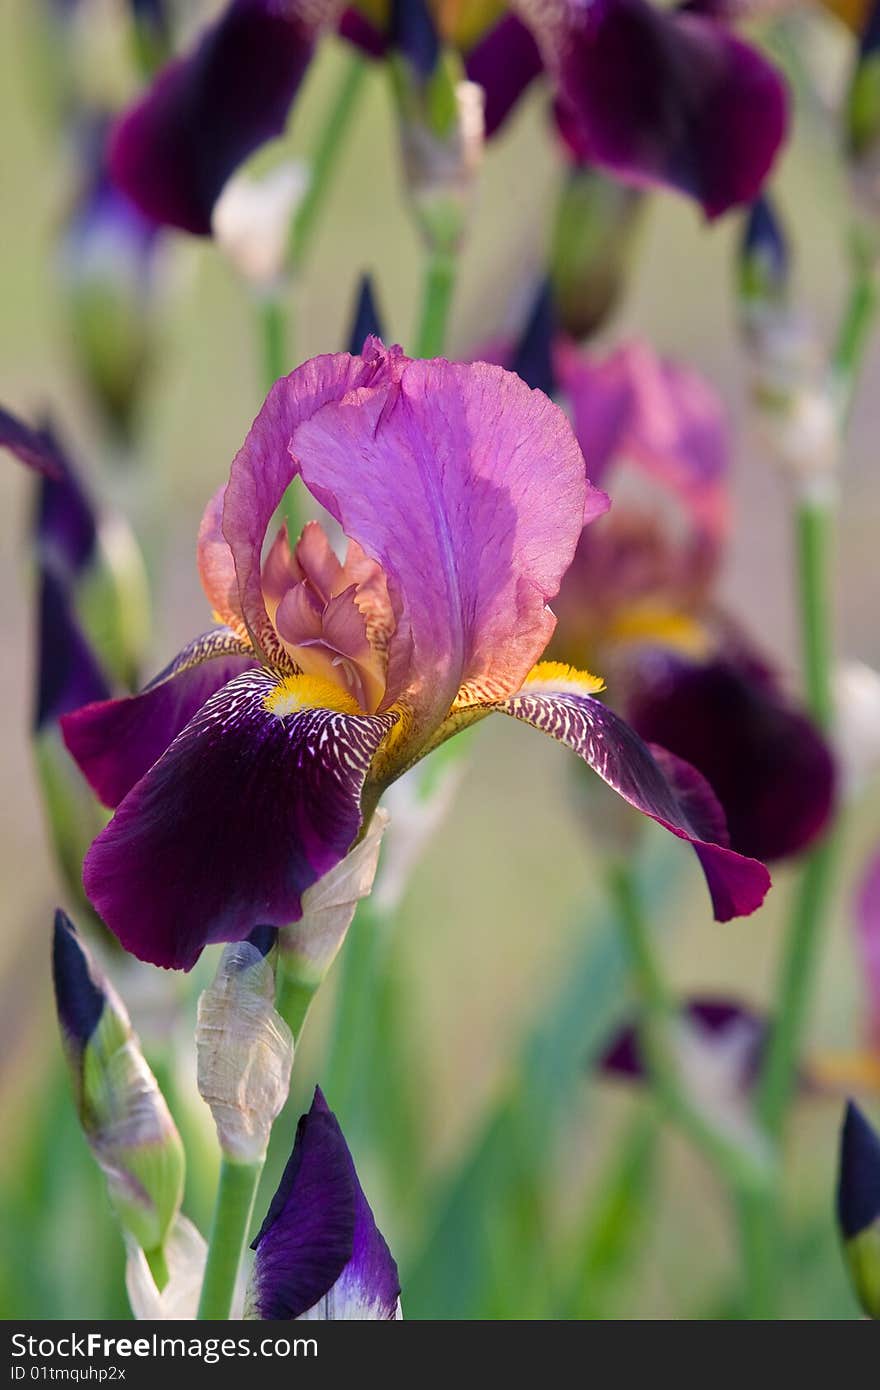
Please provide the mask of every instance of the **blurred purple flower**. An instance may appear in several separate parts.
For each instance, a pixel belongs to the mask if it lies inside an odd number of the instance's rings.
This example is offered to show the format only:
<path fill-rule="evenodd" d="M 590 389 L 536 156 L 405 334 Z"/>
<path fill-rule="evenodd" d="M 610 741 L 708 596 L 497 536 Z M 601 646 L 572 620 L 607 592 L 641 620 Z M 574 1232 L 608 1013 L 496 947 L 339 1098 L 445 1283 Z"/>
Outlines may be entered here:
<path fill-rule="evenodd" d="M 587 482 L 582 455 L 562 411 L 500 367 L 410 360 L 370 339 L 361 355 L 314 358 L 274 386 L 233 464 L 229 481 L 207 508 L 198 541 L 202 582 L 221 627 L 192 643 L 141 696 L 84 708 L 62 722 L 67 745 L 98 793 L 117 813 L 87 855 L 83 879 L 92 902 L 128 950 L 156 963 L 188 969 L 210 941 L 242 939 L 258 924 L 284 925 L 299 918 L 303 892 L 344 858 L 386 786 L 453 733 L 495 711 L 529 723 L 570 747 L 630 804 L 695 846 L 721 920 L 755 910 L 770 884 L 764 866 L 729 851 L 720 808 L 700 775 L 661 749 L 653 753 L 595 694 L 602 682 L 570 667 L 539 660 L 556 624 L 549 608 L 585 524 L 605 510 L 606 498 Z M 284 527 L 264 558 L 266 530 L 289 484 L 298 476 L 350 540 L 344 564 L 336 557 L 318 523 L 309 523 L 292 551 Z"/>
<path fill-rule="evenodd" d="M 773 668 L 715 607 L 713 591 L 728 526 L 728 441 L 726 417 L 718 397 L 697 373 L 657 358 L 645 344 L 632 344 L 600 360 L 562 342 L 553 357 L 557 379 L 570 403 L 578 440 L 597 480 L 608 488 L 616 504 L 610 517 L 582 537 L 556 606 L 559 622 L 552 650 L 558 658 L 612 670 L 624 716 L 648 743 L 657 743 L 699 769 L 720 799 L 734 849 L 765 861 L 798 853 L 824 831 L 834 807 L 835 765 L 826 741 L 805 713 L 789 698 Z"/>
<path fill-rule="evenodd" d="M 257 1251 L 246 1301 L 245 1318 L 265 1320 L 392 1320 L 401 1318 L 398 1268 L 375 1222 L 357 1176 L 354 1163 L 336 1118 L 328 1108 L 320 1089 L 316 1089 L 311 1109 L 299 1120 L 294 1147 L 266 1218 L 251 1248 Z"/>
<path fill-rule="evenodd" d="M 337 7 L 331 0 L 232 0 L 201 34 L 192 49 L 163 68 L 143 97 L 121 117 L 112 133 L 109 158 L 113 180 L 151 219 L 200 235 L 210 235 L 212 209 L 228 177 L 259 146 L 283 132 L 289 111 L 312 57 L 316 40 L 324 24 L 333 18 Z"/>
<path fill-rule="evenodd" d="M 678 1018 L 687 1028 L 696 1047 L 722 1059 L 736 1088 L 744 1093 L 750 1091 L 757 1079 L 769 1032 L 768 1019 L 741 1003 L 727 998 L 697 996 L 684 1000 L 678 1012 Z M 645 1080 L 647 1069 L 641 1054 L 636 1021 L 628 1021 L 614 1034 L 596 1063 L 598 1070 L 607 1075 L 639 1081 Z"/>
<path fill-rule="evenodd" d="M 861 973 L 867 992 L 867 1024 L 866 1033 L 871 1047 L 880 1062 L 880 853 L 876 853 L 871 861 L 860 887 L 857 904 L 857 941 Z"/>

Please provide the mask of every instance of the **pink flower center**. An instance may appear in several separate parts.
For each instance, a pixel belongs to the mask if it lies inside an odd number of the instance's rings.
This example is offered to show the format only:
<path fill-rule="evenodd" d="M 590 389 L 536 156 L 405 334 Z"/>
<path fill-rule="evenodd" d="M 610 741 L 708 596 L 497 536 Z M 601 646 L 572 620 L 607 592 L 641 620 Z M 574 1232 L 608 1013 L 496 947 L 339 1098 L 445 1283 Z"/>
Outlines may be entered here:
<path fill-rule="evenodd" d="M 385 696 L 389 641 L 396 628 L 383 569 L 350 540 L 344 563 L 337 558 L 319 522 L 308 522 L 292 552 L 289 546 L 286 527 L 282 527 L 265 559 L 262 570 L 263 600 L 285 651 L 300 671 L 332 682 L 354 698 L 364 713 L 378 710 Z"/>

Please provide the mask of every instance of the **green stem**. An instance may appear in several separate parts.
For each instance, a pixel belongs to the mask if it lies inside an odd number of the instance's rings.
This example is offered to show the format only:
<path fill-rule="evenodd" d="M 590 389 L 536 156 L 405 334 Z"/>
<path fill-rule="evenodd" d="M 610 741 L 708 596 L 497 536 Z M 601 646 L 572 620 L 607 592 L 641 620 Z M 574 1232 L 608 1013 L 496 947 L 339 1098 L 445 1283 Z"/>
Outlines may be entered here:
<path fill-rule="evenodd" d="M 259 300 L 259 308 L 262 342 L 263 386 L 267 393 L 279 378 L 287 373 L 288 367 L 288 358 L 286 346 L 287 330 L 285 311 L 279 295 L 274 294 Z"/>
<path fill-rule="evenodd" d="M 341 961 L 333 1028 L 326 1059 L 327 1094 L 333 1097 L 334 1108 L 344 1117 L 351 1114 L 358 1071 L 358 1055 L 372 1037 L 371 1014 L 375 1004 L 382 963 L 379 935 L 382 924 L 377 921 L 371 898 L 366 898 L 359 904 L 346 939 Z"/>
<path fill-rule="evenodd" d="M 880 289 L 873 245 L 865 243 L 854 234 L 852 252 L 853 273 L 850 291 L 832 359 L 832 388 L 841 436 L 846 432 L 863 357 L 876 316 Z"/>
<path fill-rule="evenodd" d="M 295 1043 L 298 1043 L 310 1007 L 318 988 L 318 984 L 307 984 L 285 970 L 283 959 L 279 959 L 278 974 L 278 989 L 275 1008 L 291 1029 Z"/>
<path fill-rule="evenodd" d="M 309 184 L 291 224 L 288 253 L 288 268 L 294 272 L 300 270 L 310 248 L 315 229 L 347 132 L 356 109 L 368 69 L 367 61 L 358 53 L 354 53 L 347 60 L 341 80 L 333 97 L 319 135 L 318 141 L 309 164 Z"/>
<path fill-rule="evenodd" d="M 830 580 L 833 569 L 832 553 L 834 522 L 833 495 L 823 497 L 807 497 L 799 503 L 796 516 L 796 526 L 803 671 L 808 708 L 817 722 L 827 730 L 833 718 L 832 661 L 832 600 Z"/>
<path fill-rule="evenodd" d="M 441 355 L 445 348 L 447 328 L 456 275 L 456 257 L 448 251 L 431 251 L 428 255 L 425 265 L 420 323 L 417 334 L 415 356 L 419 358 L 431 358 Z"/>
<path fill-rule="evenodd" d="M 262 1167 L 262 1161 L 251 1164 L 236 1163 L 224 1157 L 221 1162 L 219 1183 L 211 1230 L 206 1266 L 198 1312 L 199 1320 L 225 1320 L 229 1318 L 239 1269 L 251 1220 L 256 1190 Z"/>
<path fill-rule="evenodd" d="M 674 1003 L 661 975 L 643 911 L 635 875 L 630 864 L 617 863 L 609 870 L 609 882 L 640 999 L 639 1039 L 654 1093 L 665 1114 L 705 1155 L 736 1193 L 756 1193 L 766 1188 L 772 1169 L 765 1157 L 738 1143 L 710 1122 L 692 1102 L 681 1082 L 678 1065 L 670 1039 L 670 1024 L 674 1023 Z"/>

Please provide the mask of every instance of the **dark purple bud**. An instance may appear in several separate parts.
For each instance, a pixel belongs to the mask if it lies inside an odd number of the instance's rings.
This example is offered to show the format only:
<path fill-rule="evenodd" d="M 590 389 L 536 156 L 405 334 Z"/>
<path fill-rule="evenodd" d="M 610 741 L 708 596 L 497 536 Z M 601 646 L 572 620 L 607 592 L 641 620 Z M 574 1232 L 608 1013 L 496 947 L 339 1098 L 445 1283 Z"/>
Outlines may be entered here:
<path fill-rule="evenodd" d="M 747 215 L 740 247 L 740 293 L 749 301 L 771 302 L 783 299 L 788 289 L 790 257 L 788 241 L 770 198 L 763 195 L 754 202 Z"/>
<path fill-rule="evenodd" d="M 359 1183 L 350 1152 L 334 1115 L 317 1088 L 311 1109 L 299 1122 L 293 1151 L 263 1225 L 253 1244 L 256 1256 L 246 1304 L 246 1317 L 264 1320 L 286 1320 L 304 1317 L 336 1320 L 393 1319 L 400 1316 L 398 1269 L 378 1229 Z"/>
<path fill-rule="evenodd" d="M 105 1003 L 104 983 L 100 977 L 95 975 L 91 961 L 72 922 L 60 908 L 55 913 L 53 945 L 53 976 L 58 1016 L 66 1041 L 76 1049 L 83 1050 L 97 1028 Z"/>
<path fill-rule="evenodd" d="M 855 1238 L 880 1218 L 880 1136 L 854 1102 L 850 1100 L 847 1105 L 841 1134 L 837 1212 L 840 1227 L 845 1240 Z"/>
<path fill-rule="evenodd" d="M 39 555 L 59 573 L 72 578 L 82 574 L 93 558 L 97 541 L 97 524 L 93 507 L 74 470 L 69 455 L 60 443 L 51 425 L 46 424 L 41 431 L 59 464 L 59 476 L 55 478 L 45 477 L 40 484 L 34 526 L 34 535 Z"/>
<path fill-rule="evenodd" d="M 553 344 L 556 331 L 556 317 L 553 294 L 549 281 L 545 279 L 538 288 L 522 335 L 515 349 L 509 368 L 516 373 L 531 387 L 552 396 L 556 386 L 553 365 Z"/>
<path fill-rule="evenodd" d="M 248 942 L 256 948 L 263 957 L 267 957 L 275 946 L 278 934 L 278 929 L 270 925 L 262 925 L 255 928 L 247 938 Z"/>
<path fill-rule="evenodd" d="M 390 46 L 405 58 L 414 71 L 424 79 L 430 78 L 436 68 L 440 55 L 440 41 L 435 23 L 425 0 L 391 0 L 391 16 L 389 36 Z"/>
<path fill-rule="evenodd" d="M 355 356 L 361 353 L 366 339 L 371 336 L 384 340 L 384 334 L 376 302 L 371 276 L 366 273 L 361 277 L 349 341 L 348 351 Z"/>

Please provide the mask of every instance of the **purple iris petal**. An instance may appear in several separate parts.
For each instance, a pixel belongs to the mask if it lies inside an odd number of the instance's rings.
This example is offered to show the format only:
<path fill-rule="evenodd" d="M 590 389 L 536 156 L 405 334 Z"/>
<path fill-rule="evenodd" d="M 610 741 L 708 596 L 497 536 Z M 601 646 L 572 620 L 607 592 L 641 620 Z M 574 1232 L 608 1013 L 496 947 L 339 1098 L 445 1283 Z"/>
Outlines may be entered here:
<path fill-rule="evenodd" d="M 87 566 L 94 552 L 97 539 L 97 528 L 95 512 L 68 459 L 50 426 L 46 426 L 43 431 L 60 463 L 61 475 L 57 478 L 46 476 L 41 480 L 35 527 L 35 536 L 40 553 L 61 571 L 71 576 L 79 575 Z"/>
<path fill-rule="evenodd" d="M 346 8 L 341 16 L 338 28 L 341 36 L 372 58 L 381 59 L 386 56 L 388 45 L 387 36 L 355 8 Z"/>
<path fill-rule="evenodd" d="M 0 447 L 8 450 L 24 465 L 55 479 L 62 475 L 63 465 L 58 455 L 56 444 L 45 431 L 29 427 L 12 414 L 0 408 Z"/>
<path fill-rule="evenodd" d="M 781 74 L 759 52 L 732 35 L 722 24 L 704 16 L 657 8 L 646 0 L 594 0 L 587 6 L 568 0 L 566 21 L 556 29 L 555 76 L 557 84 L 557 117 L 561 131 L 576 160 L 605 167 L 633 185 L 669 185 L 697 199 L 710 219 L 734 205 L 751 202 L 758 194 L 787 132 L 787 90 Z"/>
<path fill-rule="evenodd" d="M 741 853 L 769 862 L 800 852 L 825 830 L 833 808 L 835 773 L 831 752 L 815 725 L 784 696 L 766 670 L 723 656 L 702 664 L 668 653 L 653 653 L 641 663 L 626 710 L 628 721 L 646 741 L 659 744 L 696 767 L 708 781 L 724 809 L 732 847 Z"/>
<path fill-rule="evenodd" d="M 556 334 L 556 314 L 551 283 L 545 279 L 539 288 L 532 305 L 526 325 L 509 361 L 504 363 L 533 389 L 539 389 L 550 397 L 556 388 L 554 365 L 554 341 Z"/>
<path fill-rule="evenodd" d="M 260 145 L 283 132 L 289 109 L 312 56 L 316 31 L 315 6 L 296 0 L 281 5 L 275 0 L 232 0 L 215 23 L 205 30 L 190 53 L 166 65 L 144 97 L 120 119 L 111 137 L 110 166 L 115 183 L 151 218 L 196 234 L 210 234 L 212 208 L 230 174 Z"/>
<path fill-rule="evenodd" d="M 302 892 L 343 858 L 361 827 L 360 795 L 377 745 L 395 722 L 392 716 L 349 716 L 326 708 L 303 708 L 288 716 L 273 713 L 266 702 L 278 690 L 277 679 L 261 670 L 240 674 L 210 698 L 120 804 L 113 819 L 93 844 L 85 860 L 83 880 L 89 899 L 125 947 L 140 958 L 171 968 L 189 969 L 208 942 L 243 940 L 257 925 L 283 925 L 300 917 Z"/>
<path fill-rule="evenodd" d="M 530 30 L 514 15 L 503 17 L 466 55 L 465 65 L 468 78 L 483 87 L 485 94 L 485 134 L 488 139 L 499 130 L 525 91 L 544 69 L 538 46 Z"/>
<path fill-rule="evenodd" d="M 627 724 L 595 697 L 562 691 L 524 689 L 497 708 L 549 734 L 575 751 L 600 777 L 631 805 L 694 846 L 707 880 L 716 918 L 722 921 L 751 913 L 760 906 L 771 883 L 766 868 L 755 859 L 746 858 L 727 847 L 723 815 L 708 784 L 695 769 L 660 748 L 649 748 Z"/>
<path fill-rule="evenodd" d="M 389 45 L 404 56 L 415 71 L 424 79 L 429 79 L 436 67 L 440 54 L 440 42 L 435 23 L 426 0 L 390 0 L 390 16 Z"/>
<path fill-rule="evenodd" d="M 218 628 L 194 640 L 142 692 L 132 697 L 88 703 L 101 697 L 94 695 L 78 702 L 85 707 L 67 706 L 74 711 L 61 720 L 65 743 L 98 797 L 106 805 L 115 808 L 156 762 L 207 700 L 237 675 L 257 665 L 253 653 L 227 628 Z"/>
<path fill-rule="evenodd" d="M 38 628 L 38 679 L 34 727 L 36 732 L 83 705 L 108 698 L 110 692 L 108 682 L 89 644 L 83 634 L 73 609 L 69 587 L 50 565 L 41 567 L 39 583 Z"/>
<path fill-rule="evenodd" d="M 710 1045 L 714 1042 L 722 1043 L 735 1034 L 739 1049 L 740 1073 L 744 1089 L 750 1087 L 756 1079 L 763 1055 L 768 1029 L 767 1020 L 739 1002 L 723 998 L 697 997 L 685 1001 L 681 1010 L 689 1022 Z M 598 1069 L 607 1074 L 643 1080 L 646 1070 L 640 1051 L 637 1026 L 634 1022 L 628 1022 L 614 1036 L 597 1062 Z"/>
<path fill-rule="evenodd" d="M 390 1320 L 398 1316 L 399 1283 L 397 1267 L 376 1224 L 357 1177 L 355 1166 L 335 1116 L 330 1112 L 318 1088 L 310 1110 L 299 1122 L 294 1148 L 264 1224 L 253 1244 L 256 1254 L 248 1302 L 248 1314 L 262 1320 L 288 1320 L 302 1317 L 340 1320 L 369 1319 Z"/>

